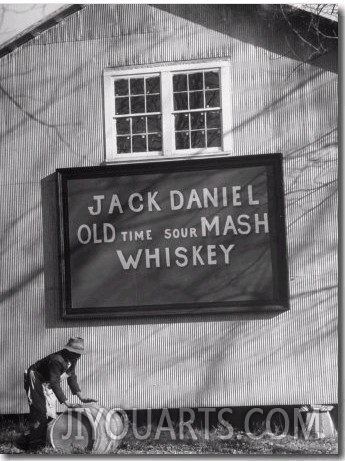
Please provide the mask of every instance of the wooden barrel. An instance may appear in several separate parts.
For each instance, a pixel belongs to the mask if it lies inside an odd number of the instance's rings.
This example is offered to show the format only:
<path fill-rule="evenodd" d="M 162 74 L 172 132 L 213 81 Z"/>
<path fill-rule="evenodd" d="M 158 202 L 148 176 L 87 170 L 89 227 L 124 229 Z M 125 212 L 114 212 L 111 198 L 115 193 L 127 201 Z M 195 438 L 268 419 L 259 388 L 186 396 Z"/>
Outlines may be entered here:
<path fill-rule="evenodd" d="M 57 418 L 52 424 L 49 430 L 49 439 L 53 447 L 58 451 L 65 454 L 89 452 L 96 454 L 106 454 L 116 450 L 122 442 L 122 437 L 124 429 L 123 421 L 119 413 L 93 404 L 68 409 Z"/>

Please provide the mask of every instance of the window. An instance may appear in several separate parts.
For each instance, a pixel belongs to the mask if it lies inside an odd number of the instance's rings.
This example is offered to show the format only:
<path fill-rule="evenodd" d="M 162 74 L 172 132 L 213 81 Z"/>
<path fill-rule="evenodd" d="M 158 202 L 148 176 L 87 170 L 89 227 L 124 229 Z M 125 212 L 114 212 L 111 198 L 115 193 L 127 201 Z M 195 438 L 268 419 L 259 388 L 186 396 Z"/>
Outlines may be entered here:
<path fill-rule="evenodd" d="M 155 152 L 162 151 L 161 103 L 160 82 L 160 75 L 149 75 L 138 77 L 119 77 L 114 79 L 115 107 L 115 113 L 113 117 L 115 125 L 115 134 L 116 153 L 121 154 Z"/>
<path fill-rule="evenodd" d="M 225 61 L 171 66 L 163 66 L 158 69 L 148 68 L 117 70 L 106 70 L 105 75 L 105 114 L 106 160 L 117 160 L 144 157 L 158 157 L 181 156 L 193 154 L 206 154 L 231 152 L 231 122 L 229 64 Z"/>

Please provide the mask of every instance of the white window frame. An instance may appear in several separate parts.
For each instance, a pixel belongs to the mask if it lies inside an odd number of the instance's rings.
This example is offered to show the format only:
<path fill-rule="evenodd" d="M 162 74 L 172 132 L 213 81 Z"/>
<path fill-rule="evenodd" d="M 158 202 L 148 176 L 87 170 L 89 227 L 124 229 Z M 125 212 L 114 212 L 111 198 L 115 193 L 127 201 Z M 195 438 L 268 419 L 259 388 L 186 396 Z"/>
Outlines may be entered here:
<path fill-rule="evenodd" d="M 157 160 L 201 156 L 230 155 L 232 151 L 232 119 L 231 96 L 230 64 L 229 60 L 206 61 L 169 65 L 147 66 L 105 69 L 104 74 L 104 119 L 105 141 L 105 162 L 135 161 L 152 159 Z M 176 72 L 203 71 L 212 69 L 220 71 L 220 100 L 222 147 L 183 149 L 175 150 L 175 133 L 173 99 L 173 76 Z M 162 135 L 162 143 L 163 147 L 161 152 L 116 153 L 116 145 L 115 103 L 114 84 L 115 79 L 121 77 L 138 77 L 160 75 L 161 91 Z"/>

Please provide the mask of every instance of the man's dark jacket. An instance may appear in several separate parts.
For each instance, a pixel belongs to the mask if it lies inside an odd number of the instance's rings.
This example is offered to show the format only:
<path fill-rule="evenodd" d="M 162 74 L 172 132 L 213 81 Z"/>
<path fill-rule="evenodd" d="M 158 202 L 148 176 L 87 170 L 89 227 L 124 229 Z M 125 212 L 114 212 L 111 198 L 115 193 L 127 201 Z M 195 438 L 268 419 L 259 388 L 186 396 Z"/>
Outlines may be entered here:
<path fill-rule="evenodd" d="M 43 382 L 49 383 L 59 402 L 62 403 L 67 399 L 61 387 L 60 383 L 61 375 L 66 372 L 68 376 L 67 381 L 73 395 L 81 391 L 77 381 L 77 377 L 75 373 L 75 367 L 78 359 L 71 360 L 66 358 L 66 356 L 63 350 L 52 354 L 51 354 L 30 366 L 29 370 L 33 370 L 39 374 L 39 376 Z"/>

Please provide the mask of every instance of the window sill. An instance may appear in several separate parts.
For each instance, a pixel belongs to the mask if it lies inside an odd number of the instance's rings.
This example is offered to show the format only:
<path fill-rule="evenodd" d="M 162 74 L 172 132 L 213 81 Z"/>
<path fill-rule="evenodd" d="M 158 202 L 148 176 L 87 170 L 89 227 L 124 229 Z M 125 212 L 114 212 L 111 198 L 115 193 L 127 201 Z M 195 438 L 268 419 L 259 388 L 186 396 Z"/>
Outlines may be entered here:
<path fill-rule="evenodd" d="M 208 152 L 182 153 L 175 153 L 169 156 L 160 154 L 160 155 L 155 154 L 153 155 L 148 154 L 132 155 L 134 154 L 126 155 L 126 154 L 111 158 L 106 158 L 100 165 L 112 165 L 117 164 L 136 163 L 159 162 L 163 162 L 171 160 L 182 160 L 180 159 L 189 160 L 193 160 L 203 158 L 207 159 L 212 158 L 221 158 L 226 157 L 233 156 L 233 153 L 229 151 L 225 152 L 223 151 L 212 152 Z"/>

